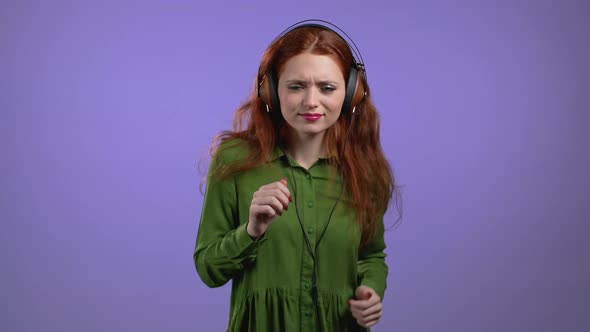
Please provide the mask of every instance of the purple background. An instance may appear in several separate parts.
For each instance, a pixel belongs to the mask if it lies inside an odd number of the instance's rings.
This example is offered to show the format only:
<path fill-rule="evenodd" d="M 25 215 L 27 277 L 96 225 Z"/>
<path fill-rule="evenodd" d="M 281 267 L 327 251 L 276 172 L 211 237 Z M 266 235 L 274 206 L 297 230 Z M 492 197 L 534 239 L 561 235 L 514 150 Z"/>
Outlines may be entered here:
<path fill-rule="evenodd" d="M 215 133 L 230 127 L 232 112 L 250 90 L 262 51 L 283 28 L 303 18 L 328 18 L 349 33 L 363 53 L 375 102 L 382 115 L 382 142 L 400 184 L 404 185 L 404 220 L 399 227 L 386 233 L 390 270 L 384 316 L 374 331 L 588 331 L 590 298 L 589 235 L 590 208 L 589 111 L 589 6 L 587 1 L 384 1 L 378 3 L 306 1 L 282 2 L 235 1 L 129 2 L 2 1 L 0 12 L 0 85 L 1 217 L 0 331 L 221 331 L 226 328 L 230 286 L 209 290 L 198 278 L 191 259 L 202 199 L 198 189 L 202 174 L 196 169 Z"/>

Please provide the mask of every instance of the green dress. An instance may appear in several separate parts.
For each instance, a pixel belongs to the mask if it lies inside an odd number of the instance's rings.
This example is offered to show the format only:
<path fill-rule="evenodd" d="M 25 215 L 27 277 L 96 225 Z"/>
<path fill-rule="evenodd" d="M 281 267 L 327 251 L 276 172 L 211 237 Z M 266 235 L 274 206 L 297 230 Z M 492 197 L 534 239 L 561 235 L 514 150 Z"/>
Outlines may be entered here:
<path fill-rule="evenodd" d="M 219 148 L 211 161 L 194 255 L 195 268 L 203 282 L 210 287 L 220 287 L 232 279 L 229 322 L 227 331 L 367 331 L 356 324 L 350 312 L 347 301 L 354 297 L 354 291 L 360 284 L 372 287 L 383 300 L 388 268 L 385 261 L 382 215 L 378 223 L 377 233 L 373 241 L 359 251 L 360 235 L 354 212 L 347 205 L 347 196 L 343 195 L 317 248 L 317 285 L 320 328 L 318 329 L 313 302 L 312 285 L 313 259 L 306 244 L 295 210 L 295 200 L 304 229 L 313 247 L 325 228 L 329 215 L 340 191 L 340 181 L 336 168 L 322 158 L 307 170 L 291 160 L 279 149 L 275 150 L 268 164 L 219 180 L 212 172 L 219 164 L 231 164 L 245 155 L 245 148 L 225 142 Z M 246 232 L 252 196 L 261 186 L 278 180 L 287 176 L 289 190 L 294 200 L 281 216 L 276 216 L 264 235 L 255 242 Z"/>

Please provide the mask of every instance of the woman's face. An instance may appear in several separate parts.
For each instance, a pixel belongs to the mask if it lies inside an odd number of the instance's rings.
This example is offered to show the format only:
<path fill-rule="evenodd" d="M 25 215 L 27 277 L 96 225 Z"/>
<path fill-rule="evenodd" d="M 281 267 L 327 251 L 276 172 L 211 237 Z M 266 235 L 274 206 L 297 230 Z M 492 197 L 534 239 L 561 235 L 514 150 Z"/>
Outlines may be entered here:
<path fill-rule="evenodd" d="M 278 90 L 281 112 L 288 125 L 300 136 L 323 135 L 327 129 L 335 123 L 340 115 L 345 95 L 345 81 L 340 67 L 330 56 L 302 53 L 291 58 L 285 63 L 279 77 Z"/>

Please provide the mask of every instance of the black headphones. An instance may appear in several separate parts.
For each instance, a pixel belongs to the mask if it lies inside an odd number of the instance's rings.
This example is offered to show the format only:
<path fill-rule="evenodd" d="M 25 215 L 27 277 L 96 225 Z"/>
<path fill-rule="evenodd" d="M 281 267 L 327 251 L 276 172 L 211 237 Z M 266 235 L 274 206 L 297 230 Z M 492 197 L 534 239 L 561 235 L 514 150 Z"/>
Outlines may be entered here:
<path fill-rule="evenodd" d="M 332 23 L 322 20 L 303 20 L 288 27 L 273 40 L 270 45 L 294 30 L 306 27 L 318 27 L 333 32 L 338 36 L 347 44 L 353 55 L 353 59 L 346 82 L 346 92 L 342 108 L 343 114 L 349 111 L 355 112 L 356 108 L 363 102 L 367 94 L 366 73 L 362 57 L 356 45 L 348 35 L 341 29 Z M 258 83 L 258 97 L 266 104 L 267 112 L 272 110 L 280 114 L 280 105 L 278 93 L 278 77 L 275 66 L 271 62 L 269 69 Z M 339 31 L 350 40 L 351 44 L 340 34 L 334 29 Z"/>

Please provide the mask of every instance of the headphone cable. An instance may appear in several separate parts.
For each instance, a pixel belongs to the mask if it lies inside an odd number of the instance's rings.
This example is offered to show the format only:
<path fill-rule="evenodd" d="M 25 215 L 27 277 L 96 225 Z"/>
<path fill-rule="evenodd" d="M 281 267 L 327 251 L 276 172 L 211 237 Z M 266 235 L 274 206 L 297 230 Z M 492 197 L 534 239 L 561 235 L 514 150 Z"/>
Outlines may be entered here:
<path fill-rule="evenodd" d="M 296 215 L 309 252 L 313 261 L 312 284 L 312 298 L 316 319 L 316 330 L 321 332 L 321 322 L 319 313 L 320 313 L 318 301 L 317 276 L 317 268 L 319 264 L 317 262 L 317 251 L 319 244 L 323 237 L 329 225 L 336 207 L 340 201 L 344 190 L 343 172 L 342 163 L 348 139 L 350 134 L 350 130 L 356 117 L 355 111 L 356 109 L 356 105 L 352 110 L 351 120 L 346 131 L 344 143 L 343 145 L 342 156 L 339 161 L 338 170 L 339 168 L 340 188 L 340 192 L 330 212 L 326 226 L 324 228 L 313 249 L 310 241 L 305 231 L 302 220 L 300 216 L 297 201 L 297 195 L 298 193 L 296 181 L 294 176 L 293 167 L 289 161 L 289 166 L 294 186 L 294 199 Z M 281 148 L 286 157 L 285 151 Z"/>

